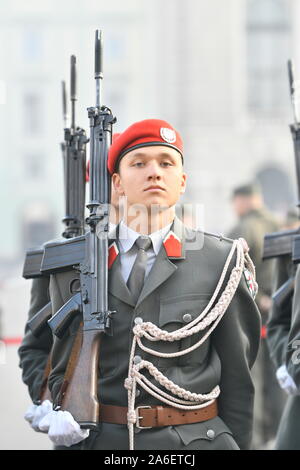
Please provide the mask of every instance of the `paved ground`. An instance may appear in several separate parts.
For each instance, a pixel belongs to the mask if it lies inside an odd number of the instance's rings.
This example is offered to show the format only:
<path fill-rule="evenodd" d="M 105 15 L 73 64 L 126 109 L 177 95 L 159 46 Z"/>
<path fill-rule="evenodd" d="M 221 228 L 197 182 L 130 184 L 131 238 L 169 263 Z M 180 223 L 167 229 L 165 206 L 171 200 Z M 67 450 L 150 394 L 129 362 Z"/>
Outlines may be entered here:
<path fill-rule="evenodd" d="M 29 449 L 34 450 L 51 449 L 52 445 L 47 435 L 33 431 L 23 417 L 25 411 L 31 403 L 26 388 L 21 379 L 21 371 L 18 366 L 17 345 L 5 345 L 0 342 L 0 434 L 0 450 L 10 450 Z M 26 281 L 19 277 L 15 277 L 6 280 L 1 283 L 0 296 L 2 318 L 1 320 L 4 337 L 13 338 L 22 336 L 29 303 L 29 297 L 30 281 Z"/>
<path fill-rule="evenodd" d="M 0 370 L 1 395 L 0 406 L 0 450 L 6 450 L 29 449 L 34 450 L 51 449 L 51 443 L 47 435 L 33 431 L 23 417 L 25 411 L 31 403 L 25 386 L 21 380 L 21 371 L 18 367 L 17 346 L 6 347 L 6 364 L 0 363 Z M 4 359 L 2 353 L 0 358 Z"/>

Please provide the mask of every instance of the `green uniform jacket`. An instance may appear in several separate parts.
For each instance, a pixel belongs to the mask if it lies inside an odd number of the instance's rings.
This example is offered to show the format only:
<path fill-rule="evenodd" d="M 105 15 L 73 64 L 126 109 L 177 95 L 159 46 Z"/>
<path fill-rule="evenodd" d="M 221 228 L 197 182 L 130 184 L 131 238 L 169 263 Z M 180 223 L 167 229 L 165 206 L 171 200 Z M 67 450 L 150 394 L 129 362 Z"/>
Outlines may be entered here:
<path fill-rule="evenodd" d="M 286 356 L 292 317 L 292 296 L 281 306 L 277 306 L 274 302 L 273 304 L 269 321 L 267 327 L 267 340 L 271 357 L 277 369 L 286 362 Z M 277 434 L 275 446 L 275 450 L 300 450 L 299 428 L 300 398 L 299 396 L 287 396 L 287 401 L 280 422 Z M 276 265 L 274 283 L 274 292 L 286 282 L 290 277 L 294 275 L 295 266 L 293 264 L 290 256 L 284 256 L 276 259 Z"/>
<path fill-rule="evenodd" d="M 288 342 L 286 362 L 289 374 L 292 376 L 295 382 L 300 390 L 300 267 L 298 264 L 296 273 L 295 288 L 293 300 L 292 312 L 292 316 L 291 327 Z"/>
<path fill-rule="evenodd" d="M 300 355 L 299 351 L 300 339 L 300 271 L 298 266 L 296 275 L 295 290 L 292 303 L 290 310 L 286 304 L 286 309 L 282 311 L 282 321 L 279 316 L 274 322 L 278 323 L 277 341 L 274 333 L 271 344 L 274 348 L 276 341 L 278 345 L 278 353 L 275 353 L 274 357 L 280 359 L 281 353 L 285 360 L 289 374 L 290 374 L 298 387 L 300 389 L 300 372 L 299 361 Z M 288 398 L 281 420 L 277 436 L 276 449 L 281 450 L 300 450 L 299 426 L 300 406 L 300 396 L 296 395 Z M 286 268 L 284 269 L 284 261 L 282 261 L 281 275 L 279 274 L 283 282 L 286 280 L 293 271 L 293 267 L 286 263 Z M 286 346 L 286 355 L 283 353 Z M 285 272 L 285 276 L 282 274 Z"/>
<path fill-rule="evenodd" d="M 113 337 L 104 336 L 100 347 L 99 380 L 99 397 L 101 403 L 127 407 L 127 392 L 123 385 L 128 373 L 128 363 L 132 340 L 132 330 L 136 316 L 151 322 L 170 332 L 185 325 L 186 313 L 191 321 L 202 312 L 214 292 L 231 247 L 231 242 L 198 233 L 197 242 L 193 241 L 197 233 L 185 228 L 176 218 L 172 230 L 182 242 L 182 256 L 170 259 L 163 244 L 148 277 L 138 300 L 135 306 L 121 274 L 119 255 L 115 260 L 109 272 L 109 309 L 118 311 L 113 318 Z M 222 390 L 218 399 L 219 417 L 214 420 L 216 433 L 231 433 L 241 449 L 249 448 L 251 442 L 254 390 L 250 372 L 258 351 L 260 332 L 260 316 L 243 276 L 238 289 L 222 320 L 209 338 L 197 349 L 184 356 L 173 358 L 162 358 L 151 356 L 138 348 L 136 354 L 153 363 L 165 375 L 178 385 L 196 393 L 208 393 L 218 384 Z M 201 439 L 205 443 L 207 427 L 205 422 L 156 429 L 144 430 L 136 436 L 138 449 L 171 448 L 168 438 L 174 432 L 188 449 L 193 441 Z M 80 320 L 77 316 L 69 328 L 68 335 L 54 341 L 52 371 L 49 378 L 49 386 L 55 404 Z M 71 297 L 70 284 L 79 275 L 73 270 L 52 275 L 50 282 L 50 295 L 54 313 Z M 102 446 L 115 445 L 119 450 L 129 440 L 126 425 L 111 425 L 112 435 L 106 432 Z M 181 342 L 169 343 L 155 343 L 161 352 L 179 351 L 198 341 L 203 332 Z M 161 403 L 141 389 L 135 405 L 153 405 Z M 116 440 L 117 433 L 122 434 L 119 445 Z M 143 339 L 145 345 L 154 345 Z M 155 440 L 155 432 L 161 437 Z"/>
<path fill-rule="evenodd" d="M 292 307 L 292 294 L 280 307 L 273 302 L 269 320 L 267 326 L 267 339 L 270 355 L 277 369 L 285 363 L 286 359 L 286 353 L 288 342 L 289 333 L 291 325 Z M 294 273 L 294 266 L 290 256 L 286 255 L 276 259 L 274 282 L 274 287 L 273 291 L 276 292 Z"/>
<path fill-rule="evenodd" d="M 276 231 L 279 229 L 277 221 L 274 218 L 269 212 L 264 209 L 252 210 L 240 218 L 238 224 L 229 232 L 228 236 L 235 239 L 241 237 L 245 238 L 250 248 L 250 255 L 256 268 L 256 277 L 259 288 L 258 293 L 256 297 L 256 301 L 259 305 L 260 296 L 265 295 L 271 296 L 272 286 L 272 275 L 274 267 L 274 262 L 271 260 L 263 261 L 262 258 L 264 237 L 266 233 L 271 233 Z"/>
<path fill-rule="evenodd" d="M 46 327 L 39 337 L 37 338 L 33 335 L 26 323 L 25 334 L 18 352 L 20 360 L 19 365 L 22 370 L 22 377 L 23 381 L 28 387 L 29 393 L 31 398 L 34 403 L 38 403 L 39 400 L 44 371 L 53 342 L 52 333 L 49 327 Z M 30 308 L 28 314 L 28 321 L 42 308 L 50 301 L 49 292 L 49 277 L 42 277 L 33 280 L 32 284 L 31 293 Z"/>

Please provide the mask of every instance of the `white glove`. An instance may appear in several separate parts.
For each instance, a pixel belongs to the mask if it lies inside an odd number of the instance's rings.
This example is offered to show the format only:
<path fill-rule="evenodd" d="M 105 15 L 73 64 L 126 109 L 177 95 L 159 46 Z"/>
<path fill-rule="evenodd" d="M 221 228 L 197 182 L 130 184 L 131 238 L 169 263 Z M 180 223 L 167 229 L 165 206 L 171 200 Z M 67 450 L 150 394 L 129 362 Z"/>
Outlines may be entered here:
<path fill-rule="evenodd" d="M 31 404 L 28 408 L 23 418 L 31 424 L 33 420 L 35 412 L 36 408 L 37 410 L 38 405 L 35 404 Z"/>
<path fill-rule="evenodd" d="M 287 394 L 292 395 L 299 395 L 300 391 L 297 387 L 293 379 L 289 374 L 287 370 L 286 365 L 282 365 L 282 366 L 278 368 L 276 372 L 276 376 L 280 386 Z"/>
<path fill-rule="evenodd" d="M 52 411 L 52 403 L 48 400 L 44 400 L 41 405 L 37 406 L 37 407 L 35 411 L 33 419 L 31 423 L 32 428 L 36 431 L 40 432 L 39 424 L 42 419 Z"/>
<path fill-rule="evenodd" d="M 39 429 L 44 432 L 48 431 L 48 435 L 52 442 L 56 445 L 64 446 L 69 447 L 80 442 L 85 439 L 89 436 L 89 430 L 82 430 L 79 425 L 74 419 L 72 415 L 67 411 L 55 411 L 53 410 L 45 416 L 39 423 Z"/>

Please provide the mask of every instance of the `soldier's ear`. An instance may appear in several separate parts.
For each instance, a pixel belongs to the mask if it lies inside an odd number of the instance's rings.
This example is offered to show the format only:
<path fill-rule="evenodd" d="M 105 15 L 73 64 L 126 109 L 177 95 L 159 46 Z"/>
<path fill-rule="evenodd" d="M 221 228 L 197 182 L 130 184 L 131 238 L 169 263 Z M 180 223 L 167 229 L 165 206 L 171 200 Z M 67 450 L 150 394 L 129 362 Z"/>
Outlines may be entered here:
<path fill-rule="evenodd" d="M 186 183 L 187 175 L 186 173 L 182 173 L 181 184 L 180 194 L 183 194 L 185 191 L 186 187 Z"/>
<path fill-rule="evenodd" d="M 124 196 L 125 194 L 122 184 L 121 178 L 119 173 L 114 173 L 112 176 L 112 183 L 116 192 L 119 196 Z"/>

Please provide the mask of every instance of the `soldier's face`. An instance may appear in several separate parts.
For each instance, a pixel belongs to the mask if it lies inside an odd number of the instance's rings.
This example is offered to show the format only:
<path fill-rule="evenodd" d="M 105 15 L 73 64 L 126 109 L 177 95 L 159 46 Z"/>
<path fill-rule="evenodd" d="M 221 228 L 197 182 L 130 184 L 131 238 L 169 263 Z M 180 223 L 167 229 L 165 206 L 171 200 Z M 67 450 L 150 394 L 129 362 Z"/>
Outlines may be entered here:
<path fill-rule="evenodd" d="M 246 214 L 250 211 L 254 209 L 258 209 L 262 207 L 263 204 L 262 199 L 260 195 L 255 194 L 253 195 L 239 195 L 235 196 L 232 202 L 233 202 L 233 207 L 236 214 L 236 215 L 240 217 Z"/>
<path fill-rule="evenodd" d="M 176 150 L 165 146 L 151 146 L 137 149 L 127 153 L 121 160 L 119 168 L 119 173 L 114 173 L 112 178 L 115 189 L 120 196 L 126 196 L 128 205 L 141 204 L 148 208 L 152 206 L 158 206 L 165 208 L 175 205 L 186 186 L 186 175 L 183 171 L 181 156 Z"/>

